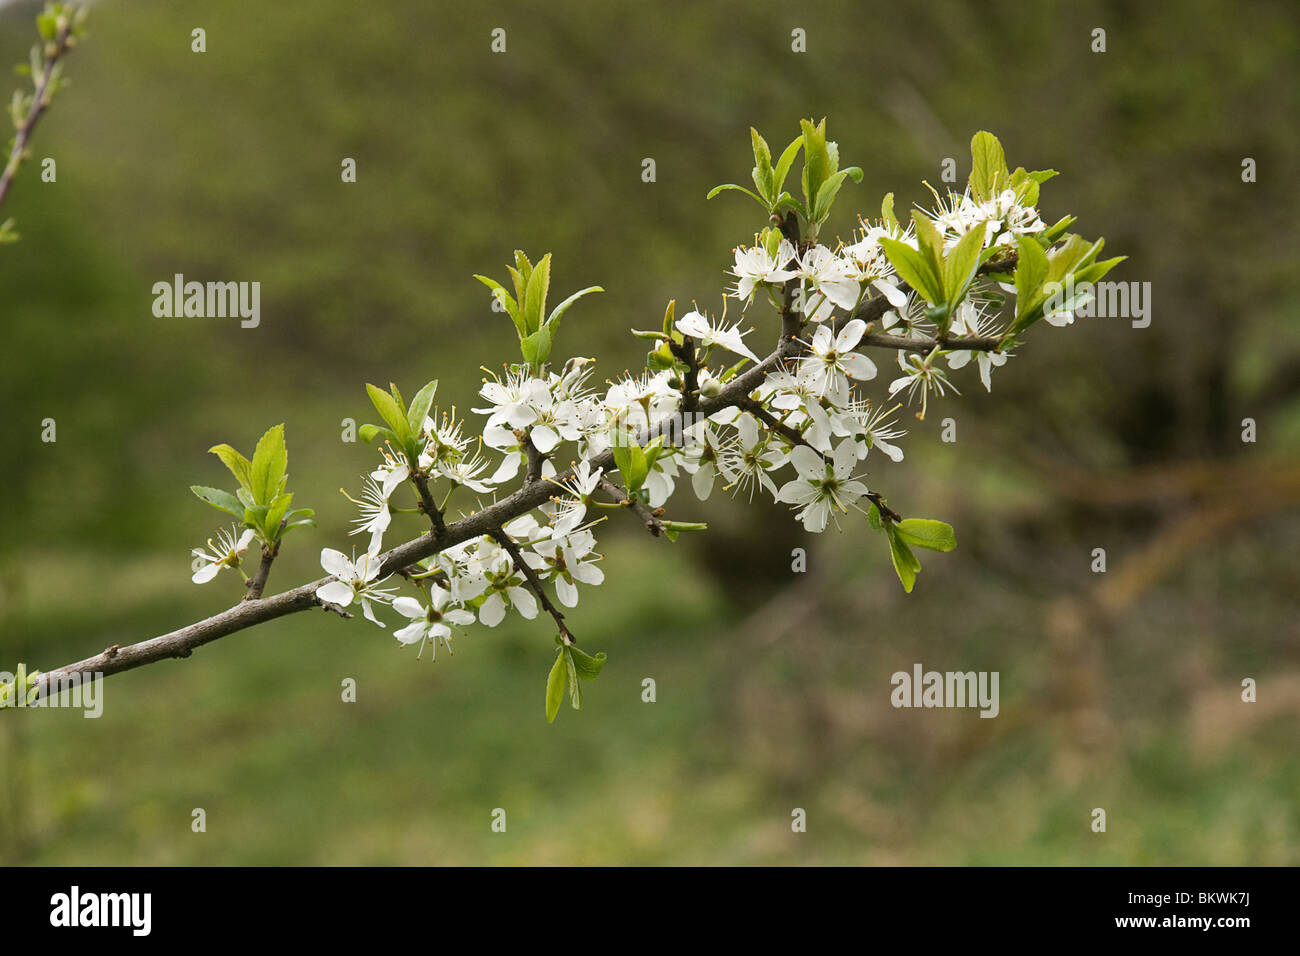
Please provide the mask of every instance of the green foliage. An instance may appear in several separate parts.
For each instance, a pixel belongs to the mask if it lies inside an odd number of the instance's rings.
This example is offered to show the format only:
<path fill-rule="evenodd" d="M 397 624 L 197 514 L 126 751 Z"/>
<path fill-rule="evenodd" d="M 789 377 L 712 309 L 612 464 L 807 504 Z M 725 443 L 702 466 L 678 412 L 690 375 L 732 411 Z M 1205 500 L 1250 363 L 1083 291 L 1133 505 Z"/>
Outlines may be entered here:
<path fill-rule="evenodd" d="M 572 644 L 567 644 L 558 634 L 555 641 L 559 646 L 555 659 L 548 675 L 546 694 L 546 716 L 548 722 L 554 722 L 564 698 L 566 683 L 572 708 L 579 711 L 582 704 L 581 681 L 595 680 L 599 675 L 606 660 L 606 654 L 602 652 L 593 656 L 587 654 Z"/>
<path fill-rule="evenodd" d="M 390 392 L 368 383 L 365 390 L 385 425 L 363 424 L 357 432 L 364 442 L 370 443 L 381 436 L 405 457 L 412 473 L 419 471 L 423 440 L 423 422 L 428 415 L 438 386 L 437 380 L 432 380 L 422 387 L 408 405 L 404 401 L 396 384 L 390 382 Z"/>
<path fill-rule="evenodd" d="M 604 291 L 602 287 L 596 286 L 587 287 L 569 296 L 547 314 L 546 305 L 549 292 L 551 254 L 547 253 L 534 265 L 523 252 L 516 250 L 515 255 L 516 267 L 509 267 L 515 290 L 513 297 L 503 285 L 488 277 L 476 274 L 476 278 L 493 292 L 494 297 L 511 317 L 519 337 L 521 354 L 525 362 L 534 374 L 539 374 L 549 358 L 561 320 L 572 304 L 587 294 Z"/>
<path fill-rule="evenodd" d="M 815 125 L 810 120 L 801 120 L 801 135 L 789 144 L 774 167 L 771 162 L 771 153 L 766 141 L 754 128 L 750 129 L 755 163 L 751 175 L 758 193 L 736 184 L 725 184 L 713 188 L 706 197 L 710 199 L 724 191 L 733 190 L 741 192 L 753 199 L 770 215 L 778 215 L 786 209 L 796 210 L 801 222 L 801 235 L 808 241 L 815 240 L 820 227 L 828 218 L 836 197 L 845 179 L 850 177 L 856 184 L 862 181 L 864 171 L 855 166 L 839 169 L 838 144 L 826 140 L 826 123 L 825 119 Z M 802 200 L 794 197 L 783 186 L 796 156 L 803 151 L 804 165 L 801 175 Z"/>
<path fill-rule="evenodd" d="M 209 452 L 218 456 L 238 482 L 239 487 L 234 494 L 217 488 L 194 485 L 190 490 L 201 500 L 218 510 L 234 516 L 244 527 L 253 529 L 265 547 L 273 548 L 286 533 L 294 528 L 314 524 L 312 509 L 290 510 L 293 495 L 285 490 L 287 482 L 287 449 L 284 437 L 284 424 L 270 428 L 259 440 L 251 460 L 226 443 L 213 446 Z"/>

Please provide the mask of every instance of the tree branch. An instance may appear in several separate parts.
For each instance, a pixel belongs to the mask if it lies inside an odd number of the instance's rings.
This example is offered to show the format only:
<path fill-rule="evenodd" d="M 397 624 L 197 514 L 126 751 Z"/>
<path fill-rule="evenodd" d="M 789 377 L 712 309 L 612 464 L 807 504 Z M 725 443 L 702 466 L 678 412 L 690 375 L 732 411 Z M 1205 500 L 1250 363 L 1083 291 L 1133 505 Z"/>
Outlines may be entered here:
<path fill-rule="evenodd" d="M 542 606 L 551 616 L 559 629 L 561 637 L 567 645 L 577 643 L 564 622 L 564 615 L 551 602 L 542 582 L 534 570 L 526 561 L 518 546 L 502 528 L 498 527 L 489 531 L 489 535 L 503 546 L 510 555 L 515 565 L 521 572 Z"/>
<path fill-rule="evenodd" d="M 53 49 L 46 58 L 45 67 L 35 86 L 32 104 L 22 125 L 17 129 L 10 155 L 0 177 L 0 206 L 5 201 L 36 125 L 50 105 L 51 87 L 59 60 L 69 51 L 73 26 L 72 19 L 68 18 L 64 25 L 60 28 L 53 44 Z"/>

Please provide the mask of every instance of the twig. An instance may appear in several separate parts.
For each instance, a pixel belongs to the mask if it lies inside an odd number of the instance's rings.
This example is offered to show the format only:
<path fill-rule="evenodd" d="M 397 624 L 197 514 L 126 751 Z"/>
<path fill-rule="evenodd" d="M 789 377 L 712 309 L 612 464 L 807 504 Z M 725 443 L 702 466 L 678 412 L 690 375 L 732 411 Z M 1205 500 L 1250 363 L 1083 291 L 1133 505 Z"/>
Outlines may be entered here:
<path fill-rule="evenodd" d="M 542 582 L 530 565 L 526 562 L 522 553 L 511 537 L 501 527 L 490 529 L 488 534 L 502 545 L 510 555 L 516 567 L 521 570 L 530 588 L 537 597 L 542 606 L 553 618 L 565 643 L 571 645 L 576 643 L 564 622 L 564 616 L 549 599 Z"/>
<path fill-rule="evenodd" d="M 633 511 L 644 523 L 648 532 L 653 536 L 659 537 L 663 532 L 663 524 L 659 517 L 638 497 L 629 493 L 624 487 L 602 475 L 600 482 L 601 488 L 611 495 L 615 502 Z"/>
<path fill-rule="evenodd" d="M 39 120 L 50 105 L 51 85 L 59 61 L 70 49 L 69 40 L 74 25 L 70 16 L 59 31 L 53 44 L 53 50 L 47 57 L 44 70 L 35 86 L 32 104 L 22 125 L 17 129 L 12 149 L 3 171 L 0 175 L 0 206 L 4 202 L 25 153 L 32 134 Z"/>

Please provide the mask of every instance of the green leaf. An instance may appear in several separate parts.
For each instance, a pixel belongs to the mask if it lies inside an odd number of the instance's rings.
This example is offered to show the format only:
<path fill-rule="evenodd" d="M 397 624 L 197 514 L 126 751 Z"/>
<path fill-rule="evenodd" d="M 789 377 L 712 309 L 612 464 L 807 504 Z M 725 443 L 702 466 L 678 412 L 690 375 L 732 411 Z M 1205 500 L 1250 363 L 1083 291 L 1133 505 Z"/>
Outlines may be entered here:
<path fill-rule="evenodd" d="M 774 170 L 773 177 L 773 193 L 783 193 L 785 181 L 796 157 L 805 144 L 801 135 L 786 147 Z M 781 197 L 777 196 L 778 205 Z"/>
<path fill-rule="evenodd" d="M 192 492 L 199 498 L 210 505 L 243 521 L 244 507 L 237 497 L 223 490 L 202 486 L 191 486 Z"/>
<path fill-rule="evenodd" d="M 390 394 L 377 386 L 367 383 L 366 389 L 372 403 L 383 419 L 387 424 L 400 444 L 404 444 L 410 439 L 411 435 L 404 410 Z"/>
<path fill-rule="evenodd" d="M 983 221 L 973 226 L 949 251 L 943 262 L 943 281 L 945 296 L 951 312 L 961 300 L 973 279 L 980 263 L 985 227 Z"/>
<path fill-rule="evenodd" d="M 675 542 L 681 533 L 703 531 L 707 530 L 707 523 L 701 522 L 688 522 L 671 520 L 661 522 L 666 537 L 671 541 Z"/>
<path fill-rule="evenodd" d="M 980 131 L 975 134 L 971 141 L 972 169 L 969 182 L 973 198 L 978 202 L 986 201 L 996 195 L 998 190 L 1009 184 L 1009 177 L 1003 148 L 995 135 L 985 131 Z"/>
<path fill-rule="evenodd" d="M 952 526 L 939 520 L 908 518 L 897 523 L 897 535 L 907 544 L 935 551 L 946 552 L 953 550 L 956 546 L 955 534 Z"/>
<path fill-rule="evenodd" d="M 931 273 L 929 263 L 923 255 L 906 243 L 882 236 L 879 243 L 899 276 L 928 301 L 932 303 L 944 302 L 942 285 L 937 276 Z"/>
<path fill-rule="evenodd" d="M 585 680 L 595 680 L 599 675 L 608 656 L 602 651 L 593 656 L 587 654 L 574 646 L 569 646 L 568 650 L 573 662 L 574 667 L 578 676 Z"/>
<path fill-rule="evenodd" d="M 273 541 L 279 536 L 281 521 L 286 518 L 293 496 L 291 492 L 278 495 L 270 505 L 262 526 L 267 541 Z"/>
<path fill-rule="evenodd" d="M 545 310 L 545 306 L 549 290 L 551 255 L 548 253 L 542 257 L 534 267 L 528 281 L 526 301 L 523 310 L 524 319 L 529 333 L 534 333 L 541 327 Z"/>
<path fill-rule="evenodd" d="M 625 486 L 629 492 L 638 491 L 648 474 L 649 466 L 644 450 L 629 437 L 626 443 L 615 443 L 612 448 L 616 466 L 623 477 Z"/>
<path fill-rule="evenodd" d="M 541 327 L 534 333 L 523 338 L 520 343 L 521 354 L 525 361 L 534 369 L 540 371 L 541 366 L 548 360 L 553 344 L 552 327 L 548 324 Z"/>
<path fill-rule="evenodd" d="M 494 280 L 482 275 L 474 274 L 475 278 L 493 291 L 494 296 L 507 312 L 511 318 L 521 336 L 527 334 L 524 325 L 517 300 L 499 283 Z"/>
<path fill-rule="evenodd" d="M 825 118 L 816 127 L 809 120 L 800 120 L 804 143 L 804 166 L 801 179 L 806 208 L 811 213 L 815 212 L 815 199 L 823 184 L 835 171 L 830 148 L 826 139 Z"/>
<path fill-rule="evenodd" d="M 919 251 L 929 267 L 929 271 L 938 281 L 939 290 L 942 291 L 942 265 L 944 250 L 943 239 L 933 221 L 923 213 L 914 210 L 912 216 L 917 236 Z M 946 301 L 941 297 L 940 301 Z"/>
<path fill-rule="evenodd" d="M 893 524 L 886 524 L 885 527 L 891 551 L 891 557 L 897 574 L 906 592 L 910 594 L 913 589 L 917 575 L 922 567 L 906 543 L 902 541 Z"/>
<path fill-rule="evenodd" d="M 557 714 L 564 695 L 564 688 L 566 673 L 565 657 L 566 649 L 562 647 L 558 652 L 548 676 L 546 694 L 546 714 L 548 722 L 553 722 Z"/>
<path fill-rule="evenodd" d="M 572 653 L 572 647 L 564 647 L 562 651 L 566 668 L 571 706 L 576 710 L 580 710 L 582 705 L 582 698 L 581 685 Z"/>
<path fill-rule="evenodd" d="M 557 305 L 551 312 L 546 321 L 546 325 L 555 326 L 551 330 L 552 338 L 558 330 L 558 324 L 560 320 L 572 304 L 580 298 L 592 293 L 604 293 L 604 288 L 597 286 L 592 286 L 581 290 L 571 295 Z"/>
<path fill-rule="evenodd" d="M 873 501 L 869 507 L 867 513 L 868 523 L 873 530 L 879 531 L 883 530 L 883 524 L 878 506 Z"/>
<path fill-rule="evenodd" d="M 892 229 L 897 229 L 899 224 L 894 211 L 894 193 L 890 192 L 885 195 L 881 207 L 882 217 L 885 223 Z"/>
<path fill-rule="evenodd" d="M 767 143 L 754 127 L 750 127 L 755 163 L 751 176 L 759 193 L 767 203 L 771 202 L 774 193 L 773 174 L 770 149 Z"/>
<path fill-rule="evenodd" d="M 259 440 L 252 459 L 251 468 L 250 488 L 256 504 L 269 504 L 273 498 L 282 491 L 286 480 L 287 452 L 284 437 L 284 425 L 280 424 L 268 430 Z"/>
<path fill-rule="evenodd" d="M 411 402 L 406 417 L 411 433 L 418 436 L 422 430 L 423 422 L 428 413 L 438 386 L 438 380 L 432 380 L 419 390 Z"/>
<path fill-rule="evenodd" d="M 813 220 L 819 223 L 824 222 L 828 217 L 835 198 L 845 178 L 852 177 L 856 183 L 862 180 L 862 170 L 857 167 L 850 167 L 831 175 L 819 188 L 813 208 Z"/>
<path fill-rule="evenodd" d="M 209 453 L 216 454 L 234 476 L 242 488 L 251 489 L 251 463 L 243 455 L 227 444 L 218 444 L 209 449 Z"/>
<path fill-rule="evenodd" d="M 1041 245 L 1031 237 L 1022 235 L 1017 237 L 1019 255 L 1015 275 L 1018 312 L 1025 306 L 1032 305 L 1033 296 L 1038 292 L 1047 276 L 1048 266 L 1046 254 Z"/>
<path fill-rule="evenodd" d="M 395 441 L 396 437 L 391 429 L 384 427 L 371 424 L 364 424 L 358 429 L 358 434 L 362 441 L 368 444 L 372 443 L 377 436 L 391 441 Z"/>
<path fill-rule="evenodd" d="M 766 209 L 768 208 L 768 203 L 761 197 L 745 187 L 735 184 L 724 184 L 716 186 L 710 190 L 705 199 L 710 200 L 719 194 L 724 191 L 733 190 L 740 191 L 754 200 Z"/>

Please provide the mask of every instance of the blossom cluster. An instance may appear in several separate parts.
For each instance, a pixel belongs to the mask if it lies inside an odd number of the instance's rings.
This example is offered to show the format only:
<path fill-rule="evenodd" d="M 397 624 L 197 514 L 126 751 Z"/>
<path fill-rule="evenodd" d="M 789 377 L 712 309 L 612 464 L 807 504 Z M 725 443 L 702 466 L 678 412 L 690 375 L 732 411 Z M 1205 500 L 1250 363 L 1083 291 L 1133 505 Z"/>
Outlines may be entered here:
<path fill-rule="evenodd" d="M 376 609 L 385 606 L 403 619 L 394 635 L 401 644 L 450 648 L 455 626 L 500 624 L 512 611 L 529 620 L 548 610 L 562 631 L 557 666 L 590 660 L 574 651 L 549 593 L 566 609 L 578 605 L 580 587 L 604 581 L 595 533 L 604 509 L 636 504 L 662 527 L 689 531 L 705 527 L 662 520 L 664 507 L 682 482 L 702 501 L 721 491 L 787 504 L 807 532 L 821 533 L 855 510 L 888 532 L 896 569 L 908 590 L 919 566 L 906 543 L 947 551 L 955 541 L 942 522 L 900 520 L 862 480 L 869 457 L 903 460 L 896 414 L 904 400 L 918 404 L 923 419 L 930 398 L 955 390 L 948 375 L 973 363 L 986 390 L 1026 324 L 1041 316 L 1056 326 L 1073 320 L 1068 311 L 1048 312 L 1043 291 L 1051 253 L 1060 274 L 1098 275 L 1118 260 L 1093 264 L 1097 249 L 1072 236 L 1053 254 L 1067 221 L 1047 228 L 1034 203 L 1047 173 L 1008 173 L 995 139 L 973 141 L 976 169 L 964 193 L 934 194 L 935 205 L 900 224 L 887 197 L 881 220 L 863 220 L 849 241 L 830 246 L 819 241 L 817 228 L 847 171 L 822 161 L 831 181 L 800 203 L 782 191 L 761 138 L 755 134 L 755 181 L 776 224 L 783 206 L 793 206 L 782 228 L 767 227 L 752 245 L 735 248 L 727 297 L 740 303 L 738 322 L 694 309 L 676 318 L 671 303 L 661 331 L 635 333 L 656 343 L 645 370 L 595 386 L 591 360 L 573 358 L 555 370 L 547 360 L 564 309 L 595 287 L 572 296 L 546 317 L 549 255 L 535 265 L 518 252 L 514 296 L 502 285 L 480 276 L 517 325 L 524 360 L 483 381 L 473 421 L 431 405 L 434 382 L 407 408 L 395 386 L 391 395 L 370 387 L 372 400 L 390 427 L 366 426 L 385 437 L 376 466 L 362 481 L 352 533 L 366 538 L 360 558 L 325 548 L 320 563 L 331 578 L 314 592 L 320 602 L 340 609 L 359 604 L 363 617 L 386 628 Z M 523 473 L 524 483 L 549 482 L 554 490 L 545 504 L 405 568 L 386 568 L 382 550 L 396 515 L 409 511 L 442 522 L 454 506 L 464 516 L 492 504 Z M 235 530 L 196 555 L 196 583 L 238 566 L 252 538 Z M 747 321 L 755 300 L 768 300 L 780 316 L 782 343 L 774 355 L 761 360 Z M 865 392 L 880 370 L 863 349 L 874 344 L 896 351 L 898 370 L 878 397 Z M 831 156 L 821 129 L 805 125 L 804 148 Z M 764 369 L 741 394 L 730 384 L 757 365 Z M 1001 318 L 1007 295 L 1019 300 L 1013 321 Z M 397 596 L 398 576 L 414 587 L 419 597 Z M 806 227 L 791 239 L 791 223 Z"/>

